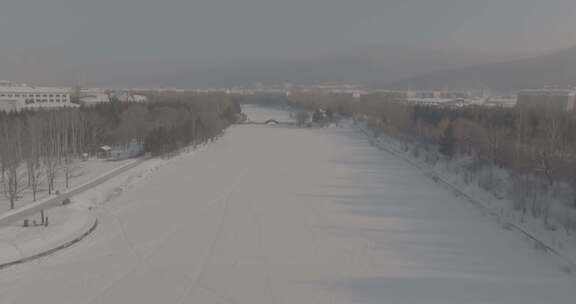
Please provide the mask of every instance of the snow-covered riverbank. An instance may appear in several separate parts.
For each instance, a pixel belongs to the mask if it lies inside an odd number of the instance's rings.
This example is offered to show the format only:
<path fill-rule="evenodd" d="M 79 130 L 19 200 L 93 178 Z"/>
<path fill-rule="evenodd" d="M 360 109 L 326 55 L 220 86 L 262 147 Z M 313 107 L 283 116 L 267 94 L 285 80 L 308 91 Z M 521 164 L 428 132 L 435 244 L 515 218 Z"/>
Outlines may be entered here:
<path fill-rule="evenodd" d="M 0 299 L 8 303 L 263 303 L 402 303 L 450 304 L 455 303 L 574 303 L 574 278 L 562 271 L 563 261 L 537 250 L 516 233 L 504 229 L 473 206 L 464 202 L 402 159 L 373 147 L 359 130 L 345 126 L 319 129 L 257 125 L 232 126 L 224 137 L 192 155 L 185 155 L 158 168 L 155 172 L 96 209 L 101 219 L 98 231 L 88 239 L 49 258 L 0 271 Z"/>
<path fill-rule="evenodd" d="M 434 150 L 427 151 L 415 143 L 411 144 L 402 142 L 382 134 L 375 137 L 373 133 L 360 123 L 360 129 L 374 145 L 400 157 L 420 170 L 428 177 L 442 184 L 450 190 L 455 191 L 455 196 L 464 196 L 464 199 L 474 204 L 486 214 L 494 218 L 496 222 L 504 228 L 517 230 L 522 235 L 535 242 L 535 247 L 559 256 L 567 262 L 563 270 L 572 274 L 576 269 L 576 236 L 564 229 L 551 228 L 540 218 L 531 217 L 514 208 L 514 203 L 507 198 L 506 188 L 511 187 L 509 177 L 504 169 L 498 168 L 493 168 L 494 174 L 492 178 L 497 180 L 492 192 L 488 191 L 482 187 L 482 183 L 490 174 L 487 169 L 478 171 L 474 176 L 468 172 L 469 159 L 456 159 L 450 160 L 443 158 Z M 564 214 L 554 214 L 562 219 L 568 216 L 573 217 L 573 210 L 564 206 L 558 207 L 565 207 Z M 550 222 L 557 218 L 551 216 Z M 554 210 L 558 212 L 562 210 Z"/>

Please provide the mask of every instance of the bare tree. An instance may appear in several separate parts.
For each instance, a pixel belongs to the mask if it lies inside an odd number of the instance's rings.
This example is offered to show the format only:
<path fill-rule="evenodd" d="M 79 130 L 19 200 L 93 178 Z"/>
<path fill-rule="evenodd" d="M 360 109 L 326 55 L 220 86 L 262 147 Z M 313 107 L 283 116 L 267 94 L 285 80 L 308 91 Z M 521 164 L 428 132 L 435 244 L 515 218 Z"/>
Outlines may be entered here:
<path fill-rule="evenodd" d="M 61 158 L 62 142 L 62 135 L 59 129 L 58 121 L 56 115 L 49 115 L 46 121 L 45 129 L 46 135 L 43 141 L 43 162 L 48 190 L 48 194 L 51 195 L 54 190 L 56 177 Z"/>
<path fill-rule="evenodd" d="M 42 131 L 42 123 L 38 116 L 30 116 L 27 120 L 27 128 L 26 139 L 27 143 L 26 148 L 26 165 L 28 180 L 28 185 L 32 191 L 34 201 L 36 201 L 39 190 L 42 180 L 41 153 Z"/>
<path fill-rule="evenodd" d="M 309 120 L 310 118 L 310 114 L 306 111 L 298 111 L 295 116 L 297 124 L 300 126 L 304 126 Z"/>
<path fill-rule="evenodd" d="M 25 189 L 25 175 L 20 168 L 22 157 L 22 148 L 21 135 L 22 131 L 21 122 L 16 119 L 11 119 L 10 121 L 4 120 L 3 128 L 4 158 L 6 171 L 3 172 L 3 182 L 4 194 L 10 202 L 10 209 L 15 209 L 15 202 L 19 199 L 20 195 Z"/>

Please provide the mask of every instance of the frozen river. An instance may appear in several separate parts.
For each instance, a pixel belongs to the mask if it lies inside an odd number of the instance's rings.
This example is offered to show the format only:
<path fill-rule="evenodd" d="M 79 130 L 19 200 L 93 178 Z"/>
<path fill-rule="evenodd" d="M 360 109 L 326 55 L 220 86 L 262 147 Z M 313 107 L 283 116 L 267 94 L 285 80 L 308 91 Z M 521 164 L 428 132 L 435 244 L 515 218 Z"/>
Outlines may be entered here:
<path fill-rule="evenodd" d="M 437 185 L 402 160 L 372 147 L 360 133 L 351 128 L 304 129 L 261 125 L 239 125 L 229 129 L 224 137 L 199 152 L 170 162 L 151 176 L 100 208 L 100 224 L 96 233 L 75 246 L 47 258 L 0 271 L 0 303 L 127 303 L 272 304 L 409 303 L 442 304 L 459 303 L 576 303 L 576 280 L 560 270 L 561 262 L 536 250 L 517 234 L 504 230 L 476 209 Z M 264 110 L 249 106 L 248 117 L 287 116 L 286 112 Z"/>

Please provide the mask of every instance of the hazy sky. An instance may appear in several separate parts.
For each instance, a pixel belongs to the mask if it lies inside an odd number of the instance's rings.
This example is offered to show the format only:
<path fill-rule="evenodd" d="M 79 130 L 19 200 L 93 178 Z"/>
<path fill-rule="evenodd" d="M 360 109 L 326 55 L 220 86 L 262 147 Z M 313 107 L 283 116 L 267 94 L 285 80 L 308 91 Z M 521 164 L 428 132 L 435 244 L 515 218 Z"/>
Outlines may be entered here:
<path fill-rule="evenodd" d="M 217 63 L 235 63 L 248 58 L 267 60 L 293 58 L 345 49 L 377 46 L 452 49 L 502 53 L 539 51 L 576 45 L 576 1 L 572 0 L 161 0 L 0 0 L 0 78 L 28 78 L 32 81 L 66 81 L 90 73 L 88 66 L 109 67 L 112 72 L 117 65 L 150 67 L 207 66 Z"/>

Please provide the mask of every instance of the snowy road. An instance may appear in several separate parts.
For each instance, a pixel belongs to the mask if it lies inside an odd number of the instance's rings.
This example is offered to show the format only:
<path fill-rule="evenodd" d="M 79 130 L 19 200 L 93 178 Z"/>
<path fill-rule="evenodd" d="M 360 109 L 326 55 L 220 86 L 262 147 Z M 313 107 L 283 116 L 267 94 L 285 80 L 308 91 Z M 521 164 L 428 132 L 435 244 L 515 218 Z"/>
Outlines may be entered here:
<path fill-rule="evenodd" d="M 248 304 L 359 303 L 523 303 L 573 303 L 576 298 L 576 280 L 560 271 L 561 262 L 538 251 L 515 233 L 504 230 L 473 207 L 458 199 L 406 163 L 373 147 L 355 130 L 348 128 L 304 129 L 258 125 L 233 126 L 223 138 L 198 153 L 172 161 L 149 178 L 100 208 L 100 229 L 80 244 L 47 258 L 0 272 L 0 303 L 244 303 Z"/>
<path fill-rule="evenodd" d="M 52 198 L 48 198 L 5 213 L 0 215 L 0 225 L 7 225 L 35 215 L 42 211 L 52 207 L 61 205 L 64 200 L 75 196 L 99 185 L 139 165 L 148 158 L 142 158 L 137 160 L 133 160 L 96 177 L 89 181 L 65 191 L 61 194 Z"/>

